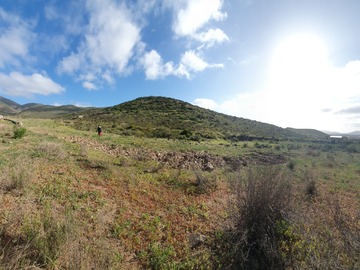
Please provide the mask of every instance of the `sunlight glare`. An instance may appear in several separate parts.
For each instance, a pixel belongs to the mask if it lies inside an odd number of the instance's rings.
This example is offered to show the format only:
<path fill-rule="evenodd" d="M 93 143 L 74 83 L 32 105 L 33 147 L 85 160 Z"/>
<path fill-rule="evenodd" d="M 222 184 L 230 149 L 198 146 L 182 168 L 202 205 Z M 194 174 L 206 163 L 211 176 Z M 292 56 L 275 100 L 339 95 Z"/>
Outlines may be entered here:
<path fill-rule="evenodd" d="M 320 111 L 328 98 L 326 93 L 329 89 L 328 84 L 328 77 L 332 70 L 332 66 L 329 61 L 326 47 L 319 37 L 308 33 L 304 33 L 291 36 L 281 41 L 274 51 L 270 65 L 267 98 L 268 103 L 272 114 L 277 115 L 288 125 L 296 122 L 304 126 L 308 126 L 309 121 L 315 121 L 314 116 L 316 111 Z M 315 119 L 318 121 L 325 121 L 325 119 Z"/>

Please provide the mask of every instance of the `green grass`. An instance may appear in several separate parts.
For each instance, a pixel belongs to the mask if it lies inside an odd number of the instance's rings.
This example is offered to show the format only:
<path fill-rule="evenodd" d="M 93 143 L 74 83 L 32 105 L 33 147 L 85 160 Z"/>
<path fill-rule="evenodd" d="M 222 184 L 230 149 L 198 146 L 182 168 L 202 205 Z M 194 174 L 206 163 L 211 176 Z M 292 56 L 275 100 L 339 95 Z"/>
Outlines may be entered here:
<path fill-rule="evenodd" d="M 359 146 L 357 142 L 335 145 L 316 141 L 258 140 L 239 142 L 226 141 L 222 138 L 199 141 L 129 136 L 110 133 L 105 129 L 102 137 L 97 136 L 96 130 L 78 130 L 59 120 L 33 119 L 22 119 L 27 134 L 19 139 L 12 139 L 13 125 L 1 121 L 0 138 L 0 196 L 3 202 L 0 207 L 0 259 L 0 269 L 22 269 L 29 268 L 54 269 L 226 269 L 236 259 L 234 254 L 231 229 L 236 227 L 234 211 L 229 205 L 236 206 L 233 183 L 244 183 L 244 174 L 248 167 L 257 172 L 261 164 L 272 168 L 276 166 L 293 186 L 289 205 L 292 209 L 286 217 L 288 223 L 274 222 L 276 232 L 282 236 L 277 252 L 287 265 L 295 269 L 314 268 L 316 264 L 330 266 L 338 264 L 347 270 L 359 266 L 355 259 L 359 216 L 357 210 L 360 206 L 360 154 L 353 150 Z M 192 248 L 189 243 L 189 238 L 193 233 L 206 236 L 206 242 Z M 199 164 L 207 159 L 214 164 L 213 170 L 203 171 Z M 342 256 L 338 261 L 333 258 L 325 265 L 330 248 Z M 333 232 L 333 240 L 329 242 L 329 232 Z M 317 190 L 310 197 L 311 188 Z M 222 166 L 216 164 L 218 160 L 223 161 Z"/>

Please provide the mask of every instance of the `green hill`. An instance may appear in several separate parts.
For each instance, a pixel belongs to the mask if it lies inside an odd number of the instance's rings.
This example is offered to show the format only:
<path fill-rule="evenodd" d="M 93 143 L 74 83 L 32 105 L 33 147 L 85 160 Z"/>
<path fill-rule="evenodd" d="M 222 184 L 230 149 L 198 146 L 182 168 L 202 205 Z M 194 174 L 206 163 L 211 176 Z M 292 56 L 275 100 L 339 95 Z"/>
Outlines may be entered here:
<path fill-rule="evenodd" d="M 287 128 L 285 129 L 290 131 L 306 137 L 311 138 L 323 139 L 328 137 L 329 136 L 325 133 L 314 129 L 299 129 L 291 128 Z"/>
<path fill-rule="evenodd" d="M 83 108 L 70 105 L 59 106 L 45 105 L 37 103 L 29 103 L 21 105 L 13 101 L 0 96 L 0 115 L 14 115 L 16 114 L 28 118 L 54 118 L 63 115 L 78 112 L 90 109 L 88 108 Z"/>
<path fill-rule="evenodd" d="M 259 139 L 275 139 L 298 138 L 305 138 L 301 134 L 272 125 L 242 118 L 235 117 L 219 113 L 193 105 L 189 103 L 170 98 L 162 97 L 143 97 L 111 107 L 102 109 L 95 109 L 81 112 L 82 117 L 78 119 L 78 114 L 72 114 L 73 124 L 77 128 L 86 130 L 95 129 L 95 125 L 102 125 L 107 132 L 116 133 L 124 135 L 134 135 L 152 137 L 170 138 L 199 140 L 200 139 L 211 139 L 222 138 L 235 141 Z"/>
<path fill-rule="evenodd" d="M 21 105 L 20 105 L 15 102 L 0 96 L 0 114 L 15 114 L 19 112 L 20 111 L 19 109 Z"/>

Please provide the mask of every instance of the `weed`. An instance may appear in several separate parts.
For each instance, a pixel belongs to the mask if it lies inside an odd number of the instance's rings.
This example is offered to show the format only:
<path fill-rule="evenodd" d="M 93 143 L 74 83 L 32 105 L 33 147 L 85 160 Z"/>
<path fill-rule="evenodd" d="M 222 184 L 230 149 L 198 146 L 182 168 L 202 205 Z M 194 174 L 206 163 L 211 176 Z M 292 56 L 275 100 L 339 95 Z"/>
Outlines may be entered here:
<path fill-rule="evenodd" d="M 13 137 L 14 139 L 18 139 L 22 138 L 25 134 L 27 130 L 25 129 L 27 128 L 15 126 L 14 129 L 13 133 L 14 133 Z"/>
<path fill-rule="evenodd" d="M 173 262 L 173 258 L 175 254 L 174 249 L 170 246 L 163 246 L 159 243 L 154 243 L 149 246 L 148 254 L 148 258 L 149 264 L 150 269 L 159 270 L 170 269 L 174 269 L 175 263 Z"/>

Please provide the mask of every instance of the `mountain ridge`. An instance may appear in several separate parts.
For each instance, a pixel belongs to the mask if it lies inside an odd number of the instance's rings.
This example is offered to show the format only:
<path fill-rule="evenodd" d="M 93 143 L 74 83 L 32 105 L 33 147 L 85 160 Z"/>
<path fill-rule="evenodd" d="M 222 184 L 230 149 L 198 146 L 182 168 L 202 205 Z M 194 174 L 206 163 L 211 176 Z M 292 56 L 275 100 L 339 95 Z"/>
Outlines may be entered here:
<path fill-rule="evenodd" d="M 167 97 L 150 96 L 139 98 L 109 107 L 101 108 L 88 107 L 86 108 L 69 105 L 59 106 L 45 105 L 37 103 L 29 103 L 22 105 L 8 99 L 0 97 L 0 114 L 19 115 L 23 117 L 34 118 L 63 118 L 72 121 L 72 125 L 79 129 L 93 129 L 95 124 L 100 124 L 109 132 L 126 135 L 168 138 L 193 139 L 191 140 L 221 138 L 232 141 L 236 141 L 260 139 L 286 139 L 290 138 L 305 139 L 322 139 L 328 136 L 326 134 L 317 130 L 305 129 L 283 128 L 270 124 L 244 118 L 227 115 L 197 106 L 187 102 Z"/>

